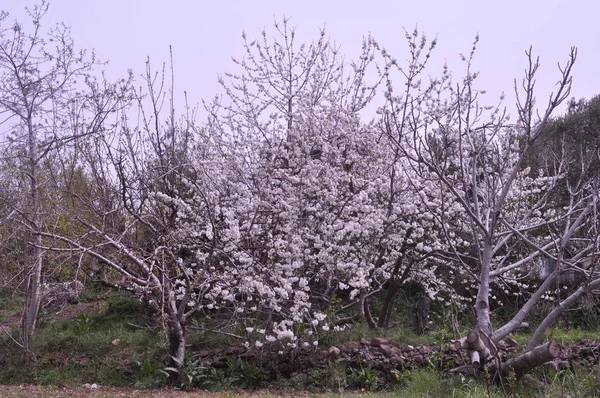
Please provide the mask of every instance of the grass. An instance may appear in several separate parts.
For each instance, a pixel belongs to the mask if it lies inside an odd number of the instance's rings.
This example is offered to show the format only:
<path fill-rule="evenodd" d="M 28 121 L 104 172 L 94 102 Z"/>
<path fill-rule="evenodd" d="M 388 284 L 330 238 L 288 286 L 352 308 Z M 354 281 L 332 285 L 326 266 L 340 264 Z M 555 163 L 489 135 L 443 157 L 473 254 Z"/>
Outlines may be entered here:
<path fill-rule="evenodd" d="M 104 302 L 102 311 L 96 315 L 79 314 L 75 319 L 59 321 L 43 316 L 32 341 L 32 350 L 37 360 L 27 367 L 22 366 L 20 358 L 21 353 L 7 335 L 0 335 L 0 352 L 8 353 L 5 364 L 0 372 L 0 383 L 30 383 L 44 385 L 78 385 L 86 383 L 94 383 L 117 386 L 132 386 L 142 371 L 137 364 L 145 356 L 160 358 L 166 351 L 165 340 L 161 333 L 155 333 L 132 326 L 132 324 L 146 325 L 147 320 L 144 307 L 138 302 L 128 297 L 112 297 Z"/>
<path fill-rule="evenodd" d="M 3 319 L 20 314 L 22 310 L 23 306 L 23 299 L 17 295 L 13 295 L 8 289 L 0 287 L 0 320 Z"/>

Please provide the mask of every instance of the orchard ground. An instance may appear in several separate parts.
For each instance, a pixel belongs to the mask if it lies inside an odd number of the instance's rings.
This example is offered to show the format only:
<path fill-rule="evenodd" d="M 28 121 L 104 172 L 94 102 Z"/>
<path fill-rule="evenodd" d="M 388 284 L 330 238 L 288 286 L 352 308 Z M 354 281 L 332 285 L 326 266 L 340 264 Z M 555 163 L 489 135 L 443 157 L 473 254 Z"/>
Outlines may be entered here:
<path fill-rule="evenodd" d="M 388 329 L 372 330 L 361 323 L 341 332 L 331 332 L 322 336 L 320 346 L 283 355 L 270 346 L 257 349 L 246 348 L 243 341 L 230 336 L 243 331 L 230 330 L 228 335 L 207 331 L 211 325 L 190 328 L 188 355 L 189 359 L 184 368 L 186 383 L 178 388 L 167 386 L 168 346 L 160 327 L 152 328 L 144 306 L 134 299 L 115 292 L 85 290 L 78 302 L 73 302 L 56 312 L 43 313 L 33 343 L 36 361 L 26 366 L 21 363 L 20 351 L 8 334 L 16 335 L 19 324 L 20 299 L 3 294 L 0 321 L 4 330 L 0 339 L 0 385 L 0 397 L 71 397 L 78 396 L 101 397 L 137 396 L 141 397 L 240 396 L 333 396 L 341 393 L 354 395 L 411 397 L 478 396 L 596 396 L 600 333 L 594 330 L 572 329 L 553 329 L 547 337 L 563 344 L 563 353 L 555 365 L 538 369 L 522 381 L 503 386 L 490 385 L 484 381 L 452 373 L 448 371 L 464 362 L 463 354 L 448 349 L 447 344 L 453 336 L 444 325 L 443 319 L 435 318 L 431 329 L 423 336 L 416 336 L 403 321 L 402 305 L 396 314 L 397 326 Z M 525 333 L 514 335 L 517 345 L 506 344 L 501 353 L 506 359 L 521 351 L 529 336 Z"/>

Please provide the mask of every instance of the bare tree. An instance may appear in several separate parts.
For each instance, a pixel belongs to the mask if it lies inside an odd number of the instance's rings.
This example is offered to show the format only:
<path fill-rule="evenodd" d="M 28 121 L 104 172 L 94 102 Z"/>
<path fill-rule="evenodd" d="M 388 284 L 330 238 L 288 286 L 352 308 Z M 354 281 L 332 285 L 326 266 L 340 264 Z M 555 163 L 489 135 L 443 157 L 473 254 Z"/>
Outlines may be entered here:
<path fill-rule="evenodd" d="M 44 186 L 48 178 L 44 163 L 57 150 L 84 136 L 99 133 L 105 119 L 119 104 L 126 92 L 126 83 L 114 85 L 100 85 L 89 74 L 94 66 L 98 64 L 94 54 L 76 50 L 68 28 L 64 25 L 59 25 L 45 32 L 42 28 L 42 21 L 48 9 L 48 4 L 44 3 L 27 10 L 31 23 L 31 29 L 16 21 L 8 27 L 8 13 L 0 14 L 0 78 L 3 82 L 0 88 L 0 122 L 4 127 L 4 149 L 5 160 L 17 159 L 11 163 L 16 165 L 24 181 L 26 196 L 21 202 L 9 197 L 2 198 L 14 209 L 13 215 L 31 231 L 26 274 L 26 302 L 24 310 L 22 327 L 25 356 L 29 357 L 29 337 L 35 327 L 40 301 L 39 289 L 43 272 L 42 232 L 44 221 Z M 78 116 L 93 113 L 83 124 Z"/>
<path fill-rule="evenodd" d="M 597 284 L 594 270 L 589 267 L 589 261 L 597 252 L 597 236 L 583 236 L 582 231 L 595 228 L 598 192 L 593 181 L 581 180 L 569 183 L 569 200 L 566 207 L 556 203 L 553 196 L 568 172 L 568 160 L 558 153 L 549 169 L 531 172 L 524 165 L 533 145 L 545 133 L 552 114 L 569 95 L 571 84 L 571 71 L 577 55 L 576 49 L 572 49 L 566 65 L 560 68 L 560 79 L 555 93 L 551 95 L 542 114 L 536 116 L 534 91 L 538 60 L 527 51 L 528 67 L 521 85 L 515 87 L 518 98 L 517 108 L 519 119 L 515 125 L 509 124 L 506 112 L 501 106 L 487 107 L 480 105 L 481 92 L 475 88 L 476 73 L 471 70 L 471 61 L 475 51 L 475 44 L 470 56 L 463 56 L 468 71 L 461 84 L 453 84 L 447 72 L 427 86 L 406 84 L 406 91 L 400 95 L 394 94 L 392 73 L 398 64 L 384 52 L 388 67 L 383 73 L 388 81 L 387 106 L 383 109 L 382 128 L 402 152 L 415 185 L 422 189 L 425 180 L 433 193 L 442 199 L 437 206 L 427 199 L 421 202 L 424 209 L 442 222 L 446 239 L 450 239 L 459 233 L 470 245 L 462 249 L 451 244 L 449 254 L 459 266 L 454 269 L 473 281 L 477 287 L 473 305 L 477 323 L 473 333 L 457 343 L 457 347 L 467 348 L 482 358 L 473 361 L 478 364 L 495 355 L 497 342 L 522 325 L 533 307 L 555 286 L 560 274 L 569 269 L 579 269 L 586 275 L 582 287 L 556 307 L 538 327 L 527 349 L 533 349 L 542 334 L 556 316 Z M 493 327 L 490 312 L 494 286 L 523 286 L 539 258 L 552 259 L 558 265 L 549 277 L 537 286 L 512 320 L 498 328 Z M 397 67 L 406 79 L 425 65 L 419 57 L 426 41 L 409 41 L 413 61 L 406 67 Z M 536 351 L 544 361 L 561 350 L 554 349 Z M 460 207 L 461 218 L 453 220 L 447 215 L 456 206 Z M 540 361 L 519 361 L 520 366 L 536 366 Z M 523 373 L 529 369 L 518 369 Z"/>

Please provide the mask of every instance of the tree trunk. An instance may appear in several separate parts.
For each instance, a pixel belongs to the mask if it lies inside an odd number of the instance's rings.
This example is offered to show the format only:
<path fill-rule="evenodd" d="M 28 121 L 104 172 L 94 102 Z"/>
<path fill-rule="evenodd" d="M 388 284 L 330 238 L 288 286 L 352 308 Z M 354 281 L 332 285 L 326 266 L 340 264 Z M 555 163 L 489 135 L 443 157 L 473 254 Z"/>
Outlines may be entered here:
<path fill-rule="evenodd" d="M 29 296 L 28 303 L 29 307 L 28 307 L 26 320 L 28 332 L 31 336 L 35 329 L 41 300 L 40 287 L 42 280 L 43 250 L 38 247 L 34 247 L 31 281 L 28 294 Z M 35 235 L 35 242 L 36 246 L 40 246 L 42 244 L 40 235 Z"/>
<path fill-rule="evenodd" d="M 173 362 L 173 367 L 179 371 L 170 373 L 170 382 L 175 385 L 182 385 L 184 380 L 183 367 L 185 363 L 186 344 L 185 327 L 179 318 L 177 312 L 169 308 L 168 313 L 169 320 L 168 321 L 168 335 L 171 358 Z"/>
<path fill-rule="evenodd" d="M 386 296 L 382 307 L 377 326 L 383 328 L 391 327 L 391 323 L 394 306 L 396 300 L 400 289 L 400 285 L 394 281 L 390 281 L 390 284 L 387 290 Z"/>
<path fill-rule="evenodd" d="M 35 328 L 41 299 L 40 294 L 40 288 L 42 273 L 43 250 L 41 248 L 42 238 L 39 234 L 42 219 L 41 215 L 40 192 L 40 187 L 38 179 L 39 166 L 38 165 L 38 141 L 32 119 L 32 111 L 27 118 L 28 140 L 28 160 L 27 170 L 29 181 L 29 198 L 27 220 L 33 231 L 32 254 L 30 259 L 26 297 L 25 307 L 23 312 L 22 333 L 24 357 L 27 363 L 30 357 L 29 338 L 32 335 Z"/>
<path fill-rule="evenodd" d="M 421 335 L 424 334 L 428 321 L 431 300 L 425 293 L 418 301 L 416 305 L 415 312 L 415 319 L 414 330 L 417 335 Z"/>
<path fill-rule="evenodd" d="M 366 299 L 363 304 L 363 308 L 364 316 L 368 325 L 370 329 L 376 329 L 377 325 L 374 320 L 372 316 L 369 303 L 369 299 Z"/>
<path fill-rule="evenodd" d="M 476 298 L 475 309 L 477 320 L 477 329 L 491 336 L 492 332 L 489 304 L 490 288 L 489 289 L 490 279 L 490 271 L 492 256 L 492 246 L 491 242 L 485 241 L 481 259 L 481 267 L 480 278 L 477 297 Z"/>

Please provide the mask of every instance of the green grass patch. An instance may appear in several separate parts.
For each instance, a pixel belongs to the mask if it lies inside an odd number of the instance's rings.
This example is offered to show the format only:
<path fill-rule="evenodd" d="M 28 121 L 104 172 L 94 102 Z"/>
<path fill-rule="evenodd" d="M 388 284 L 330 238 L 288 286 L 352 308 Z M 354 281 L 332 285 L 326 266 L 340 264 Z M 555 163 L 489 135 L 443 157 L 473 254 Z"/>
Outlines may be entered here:
<path fill-rule="evenodd" d="M 563 328 L 550 328 L 544 333 L 543 340 L 546 341 L 554 341 L 558 343 L 573 343 L 585 340 L 600 340 L 600 330 L 591 330 L 576 328 L 571 328 L 567 329 Z M 531 333 L 516 332 L 512 335 L 518 343 L 523 346 L 527 344 L 531 337 Z"/>
<path fill-rule="evenodd" d="M 142 329 L 132 325 L 146 325 L 149 321 L 145 306 L 137 300 L 123 296 L 109 298 L 99 307 L 103 310 L 96 314 L 79 314 L 74 319 L 58 321 L 46 316 L 39 326 L 31 341 L 32 351 L 38 359 L 26 368 L 21 364 L 21 352 L 6 335 L 0 336 L 0 351 L 7 353 L 5 360 L 7 363 L 0 372 L 0 383 L 32 383 L 40 385 L 79 385 L 83 383 L 97 383 L 102 385 L 123 386 L 133 386 L 139 378 L 143 377 L 143 371 L 139 363 L 145 358 L 152 358 L 157 363 L 166 354 L 166 339 L 162 333 Z"/>
<path fill-rule="evenodd" d="M 22 310 L 24 301 L 23 298 L 17 295 L 13 295 L 8 289 L 4 288 L 0 288 L 0 319 L 11 316 L 18 315 Z"/>

